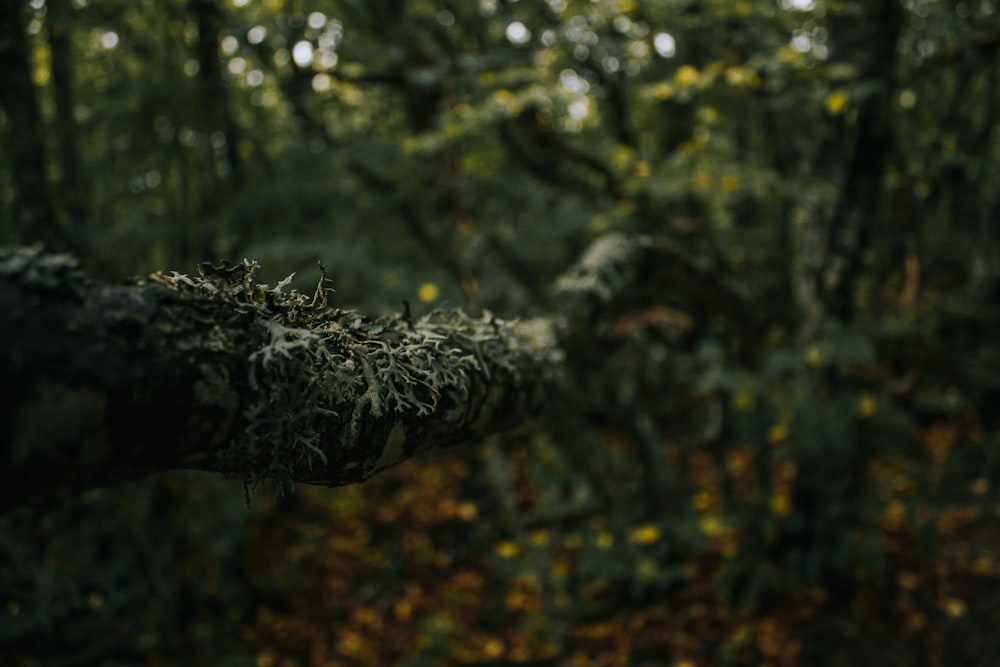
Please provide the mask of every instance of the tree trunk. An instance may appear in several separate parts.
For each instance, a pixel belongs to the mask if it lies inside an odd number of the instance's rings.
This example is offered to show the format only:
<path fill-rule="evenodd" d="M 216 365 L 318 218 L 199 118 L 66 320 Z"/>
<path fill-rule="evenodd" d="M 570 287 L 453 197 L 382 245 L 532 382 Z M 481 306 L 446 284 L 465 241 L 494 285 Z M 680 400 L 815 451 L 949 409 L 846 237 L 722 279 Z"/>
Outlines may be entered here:
<path fill-rule="evenodd" d="M 74 116 L 73 67 L 73 51 L 70 35 L 70 27 L 74 10 L 69 0 L 48 0 L 49 16 L 49 43 L 52 55 L 52 81 L 55 112 L 56 138 L 56 152 L 59 164 L 60 180 L 64 218 L 74 238 L 80 238 L 77 226 L 85 222 L 88 216 L 86 200 L 86 190 L 77 142 L 77 124 Z"/>
<path fill-rule="evenodd" d="M 903 7 L 898 0 L 859 1 L 853 4 L 857 12 L 840 14 L 831 24 L 832 40 L 836 57 L 856 58 L 862 83 L 873 89 L 859 98 L 852 147 L 853 152 L 847 160 L 837 201 L 829 220 L 819 290 L 826 310 L 839 319 L 850 319 L 853 315 L 853 299 L 856 280 L 872 228 L 879 223 L 885 174 L 893 147 L 891 116 L 896 91 L 895 72 L 898 55 L 898 42 L 904 19 Z M 858 30 L 859 20 L 866 30 Z"/>
<path fill-rule="evenodd" d="M 218 50 L 219 35 L 223 22 L 222 11 L 217 0 L 191 0 L 190 5 L 198 27 L 196 54 L 199 65 L 197 83 L 200 100 L 201 156 L 201 191 L 200 218 L 194 221 L 202 228 L 193 230 L 188 248 L 190 255 L 211 254 L 214 250 L 217 229 L 229 192 L 227 181 L 238 185 L 240 163 L 237 148 L 236 126 L 230 113 Z"/>

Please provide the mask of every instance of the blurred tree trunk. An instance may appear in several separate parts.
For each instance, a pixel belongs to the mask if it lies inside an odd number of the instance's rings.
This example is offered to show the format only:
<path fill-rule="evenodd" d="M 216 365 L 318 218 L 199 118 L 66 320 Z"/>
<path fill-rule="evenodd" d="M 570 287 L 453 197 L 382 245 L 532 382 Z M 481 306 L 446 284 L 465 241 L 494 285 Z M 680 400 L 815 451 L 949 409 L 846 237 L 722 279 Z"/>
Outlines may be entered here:
<path fill-rule="evenodd" d="M 60 175 L 60 187 L 66 221 L 74 237 L 81 236 L 75 228 L 88 219 L 87 196 L 80 156 L 76 141 L 77 127 L 74 115 L 73 70 L 73 51 L 70 36 L 70 29 L 73 9 L 69 0 L 48 0 L 49 43 L 52 55 L 52 82 L 55 106 L 56 140 Z"/>
<path fill-rule="evenodd" d="M 65 242 L 50 195 L 47 175 L 42 122 L 32 81 L 28 54 L 29 47 L 24 28 L 25 3 L 13 0 L 0 3 L 0 82 L 0 106 L 10 121 L 9 144 L 12 150 L 11 160 L 13 173 L 14 193 L 12 221 L 13 229 L 4 233 L 5 240 L 26 243 L 41 242 L 55 249 L 64 249 Z"/>
<path fill-rule="evenodd" d="M 218 226 L 230 193 L 229 187 L 238 185 L 241 167 L 237 147 L 237 130 L 231 115 L 222 74 L 218 38 L 224 22 L 223 14 L 217 0 L 191 0 L 190 7 L 198 27 L 198 37 L 196 45 L 196 57 L 199 64 L 197 79 L 198 91 L 201 102 L 199 124 L 201 131 L 201 189 L 200 218 L 196 221 L 203 228 L 193 230 L 187 251 L 192 257 L 213 255 Z"/>
<path fill-rule="evenodd" d="M 779 161 L 785 169 L 805 166 L 816 180 L 839 185 L 833 202 L 817 196 L 804 200 L 801 224 L 795 224 L 790 280 L 801 316 L 800 337 L 805 341 L 813 337 L 824 319 L 850 320 L 853 316 L 855 288 L 863 257 L 883 205 L 884 179 L 892 154 L 894 141 L 891 124 L 899 37 L 903 22 L 903 10 L 898 0 L 853 0 L 831 16 L 829 24 L 831 59 L 852 64 L 858 71 L 857 80 L 844 89 L 831 91 L 830 95 L 845 95 L 842 108 L 827 112 L 825 131 L 813 133 L 824 138 L 815 146 L 811 156 L 806 152 L 784 155 Z"/>
<path fill-rule="evenodd" d="M 854 60 L 858 65 L 860 84 L 856 93 L 857 115 L 853 122 L 853 143 L 847 164 L 843 167 L 838 199 L 829 219 L 819 291 L 829 312 L 840 319 L 850 319 L 853 315 L 853 299 L 857 276 L 861 268 L 862 256 L 869 243 L 870 231 L 877 223 L 883 200 L 885 174 L 893 154 L 894 143 L 891 122 L 896 91 L 896 70 L 899 37 L 904 21 L 903 8 L 899 0 L 857 0 L 853 11 L 836 14 L 830 25 L 834 57 Z M 861 85 L 871 89 L 862 93 Z"/>

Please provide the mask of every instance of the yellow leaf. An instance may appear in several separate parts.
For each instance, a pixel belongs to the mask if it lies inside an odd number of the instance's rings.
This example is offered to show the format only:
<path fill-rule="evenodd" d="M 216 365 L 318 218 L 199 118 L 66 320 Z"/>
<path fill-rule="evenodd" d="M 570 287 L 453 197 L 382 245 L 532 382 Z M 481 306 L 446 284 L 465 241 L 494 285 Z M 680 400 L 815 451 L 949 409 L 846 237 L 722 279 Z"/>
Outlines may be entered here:
<path fill-rule="evenodd" d="M 977 558 L 972 565 L 972 570 L 978 574 L 991 574 L 996 570 L 994 560 L 989 556 L 984 555 Z"/>
<path fill-rule="evenodd" d="M 693 504 L 696 509 L 703 511 L 709 508 L 712 503 L 712 494 L 707 491 L 701 491 L 696 493 L 693 499 Z"/>
<path fill-rule="evenodd" d="M 614 168 L 621 170 L 627 167 L 632 161 L 634 151 L 632 148 L 624 144 L 617 144 L 611 152 L 610 160 Z"/>
<path fill-rule="evenodd" d="M 631 536 L 634 541 L 646 545 L 653 544 L 660 538 L 660 529 L 655 525 L 651 524 L 647 524 L 637 528 L 632 532 Z"/>
<path fill-rule="evenodd" d="M 692 66 L 688 65 L 684 65 L 679 68 L 675 74 L 675 81 L 680 85 L 684 87 L 689 87 L 697 84 L 700 76 L 698 70 Z"/>
<path fill-rule="evenodd" d="M 926 626 L 927 620 L 926 616 L 924 614 L 917 612 L 913 612 L 907 617 L 906 622 L 907 628 L 912 631 L 922 630 Z"/>
<path fill-rule="evenodd" d="M 504 106 L 508 105 L 514 100 L 515 96 L 510 90 L 504 89 L 499 89 L 493 95 L 493 100 L 497 103 Z"/>
<path fill-rule="evenodd" d="M 886 529 L 893 530 L 897 530 L 904 526 L 906 515 L 906 508 L 903 502 L 898 499 L 893 499 L 886 507 L 883 517 L 883 524 Z"/>
<path fill-rule="evenodd" d="M 655 98 L 662 101 L 669 100 L 674 94 L 674 88 L 668 83 L 663 82 L 655 85 L 652 89 L 652 93 Z"/>
<path fill-rule="evenodd" d="M 832 115 L 838 115 L 844 111 L 849 100 L 849 96 L 846 90 L 839 88 L 830 93 L 825 100 L 824 105 L 828 113 Z"/>
<path fill-rule="evenodd" d="M 699 526 L 703 533 L 709 536 L 714 536 L 722 534 L 726 529 L 725 525 L 718 517 L 710 516 L 702 518 L 699 522 Z"/>
<path fill-rule="evenodd" d="M 496 548 L 496 553 L 504 558 L 512 558 L 518 555 L 519 549 L 515 543 L 510 541 L 503 541 Z"/>
<path fill-rule="evenodd" d="M 435 301 L 439 295 L 439 288 L 434 283 L 426 282 L 421 284 L 418 290 L 418 297 L 420 301 L 427 303 Z"/>
<path fill-rule="evenodd" d="M 705 106 L 699 108 L 697 112 L 698 120 L 706 124 L 712 124 L 717 122 L 720 116 L 718 110 L 712 107 Z"/>
<path fill-rule="evenodd" d="M 478 514 L 478 509 L 475 503 L 466 501 L 458 504 L 456 510 L 457 515 L 464 521 L 471 521 L 477 518 Z"/>
<path fill-rule="evenodd" d="M 861 397 L 859 408 L 859 414 L 861 418 L 866 419 L 874 415 L 877 410 L 878 404 L 877 398 L 873 392 L 869 391 L 864 391 Z"/>
<path fill-rule="evenodd" d="M 948 598 L 942 602 L 942 607 L 947 615 L 951 618 L 960 618 L 965 615 L 967 609 L 965 603 L 961 600 L 957 598 Z"/>
<path fill-rule="evenodd" d="M 746 383 L 733 397 L 732 404 L 735 409 L 740 412 L 750 412 L 755 406 L 755 395 L 751 386 Z"/>
<path fill-rule="evenodd" d="M 651 173 L 651 168 L 648 162 L 643 160 L 634 162 L 632 170 L 634 175 L 638 178 L 647 178 Z"/>
<path fill-rule="evenodd" d="M 790 515 L 791 505 L 790 500 L 787 494 L 783 493 L 778 493 L 771 497 L 770 504 L 771 513 L 778 517 L 784 517 Z"/>
<path fill-rule="evenodd" d="M 483 648 L 483 656 L 489 659 L 495 659 L 501 656 L 505 650 L 505 644 L 499 639 L 492 638 L 488 640 Z"/>

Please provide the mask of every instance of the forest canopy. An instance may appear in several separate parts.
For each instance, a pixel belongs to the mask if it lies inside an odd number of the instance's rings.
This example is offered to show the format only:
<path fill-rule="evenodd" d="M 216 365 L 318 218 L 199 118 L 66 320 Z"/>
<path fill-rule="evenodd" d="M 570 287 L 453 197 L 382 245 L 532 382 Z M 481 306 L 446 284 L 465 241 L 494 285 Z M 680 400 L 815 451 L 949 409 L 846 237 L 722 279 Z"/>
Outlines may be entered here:
<path fill-rule="evenodd" d="M 256 289 L 313 294 L 320 262 L 325 307 L 358 314 L 366 340 L 398 340 L 413 323 L 495 322 L 534 321 L 558 333 L 537 369 L 550 383 L 515 430 L 478 429 L 466 446 L 402 465 L 357 486 L 257 492 L 245 505 L 246 468 L 230 479 L 179 471 L 100 488 L 47 507 L 13 509 L 0 516 L 0 661 L 20 665 L 351 665 L 390 664 L 725 665 L 988 664 L 1000 651 L 1000 546 L 996 540 L 1000 450 L 999 300 L 1000 10 L 992 0 L 475 0 L 29 0 L 0 4 L 0 238 L 6 257 L 77 257 L 96 295 L 162 294 L 212 267 L 261 265 L 234 312 L 245 313 Z M 58 321 L 51 292 L 28 290 L 0 331 L 3 342 Z M 23 389 L 32 360 L 6 347 L 2 378 Z M 129 350 L 122 365 L 151 388 L 149 373 L 183 373 L 175 363 L 145 364 Z M 112 313 L 113 341 L 145 340 L 139 321 Z M 38 353 L 100 368 L 103 347 Z M 149 435 L 128 431 L 137 452 L 173 431 L 158 427 Z M 6 262 L 0 269 L 0 304 L 14 292 Z M 189 325 L 215 330 L 192 307 Z M 504 385 L 491 374 L 474 386 Z"/>

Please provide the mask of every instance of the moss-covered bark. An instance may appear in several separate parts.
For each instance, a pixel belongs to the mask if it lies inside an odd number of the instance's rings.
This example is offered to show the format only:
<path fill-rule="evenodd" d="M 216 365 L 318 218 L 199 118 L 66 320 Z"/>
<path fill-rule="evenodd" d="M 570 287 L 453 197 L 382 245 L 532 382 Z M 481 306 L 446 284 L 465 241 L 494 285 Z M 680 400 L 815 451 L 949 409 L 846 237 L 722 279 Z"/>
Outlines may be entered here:
<path fill-rule="evenodd" d="M 253 263 L 202 268 L 199 277 L 157 274 L 120 287 L 90 284 L 71 258 L 22 248 L 0 253 L 0 376 L 7 398 L 0 406 L 0 508 L 50 500 L 93 486 L 178 467 L 215 471 L 249 480 L 302 481 L 332 485 L 358 482 L 425 449 L 454 445 L 516 424 L 539 407 L 561 355 L 548 320 L 507 322 L 488 315 L 475 320 L 460 312 L 434 313 L 414 323 L 402 318 L 375 320 L 327 306 L 322 283 L 313 296 L 287 290 L 286 280 L 274 288 L 253 284 Z"/>
<path fill-rule="evenodd" d="M 313 295 L 288 290 L 289 278 L 272 287 L 254 283 L 255 263 L 201 265 L 197 276 L 158 273 L 122 286 L 96 285 L 85 279 L 74 258 L 21 247 L 0 252 L 0 378 L 8 398 L 0 403 L 0 508 L 50 501 L 88 488 L 175 468 L 201 469 L 240 478 L 250 483 L 299 481 L 333 486 L 359 482 L 422 451 L 460 444 L 517 425 L 547 401 L 565 364 L 589 369 L 600 347 L 596 342 L 611 316 L 626 306 L 621 296 L 678 263 L 677 253 L 644 237 L 609 234 L 597 240 L 556 283 L 554 293 L 556 317 L 505 321 L 487 313 L 475 319 L 460 311 L 437 311 L 413 322 L 407 317 L 374 319 L 328 306 L 323 276 Z"/>

